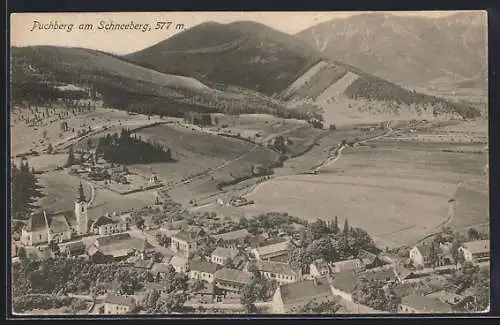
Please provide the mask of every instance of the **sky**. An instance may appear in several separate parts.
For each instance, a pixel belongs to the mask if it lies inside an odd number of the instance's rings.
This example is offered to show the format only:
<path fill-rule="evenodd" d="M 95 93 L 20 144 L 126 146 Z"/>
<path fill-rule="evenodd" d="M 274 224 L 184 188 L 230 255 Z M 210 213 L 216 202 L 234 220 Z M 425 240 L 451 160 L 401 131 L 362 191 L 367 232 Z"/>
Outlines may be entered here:
<path fill-rule="evenodd" d="M 343 18 L 365 12 L 331 12 L 191 12 L 109 13 L 17 13 L 11 15 L 11 46 L 20 46 L 46 45 L 89 48 L 121 55 L 141 50 L 201 23 L 211 21 L 227 24 L 236 21 L 247 20 L 259 22 L 286 33 L 293 34 L 319 23 L 338 18 Z M 439 17 L 457 13 L 457 11 L 409 11 L 407 12 L 392 12 L 392 14 L 433 17 Z M 110 23 L 135 25 L 138 30 L 106 30 L 105 26 Z M 58 29 L 53 28 L 57 25 Z"/>

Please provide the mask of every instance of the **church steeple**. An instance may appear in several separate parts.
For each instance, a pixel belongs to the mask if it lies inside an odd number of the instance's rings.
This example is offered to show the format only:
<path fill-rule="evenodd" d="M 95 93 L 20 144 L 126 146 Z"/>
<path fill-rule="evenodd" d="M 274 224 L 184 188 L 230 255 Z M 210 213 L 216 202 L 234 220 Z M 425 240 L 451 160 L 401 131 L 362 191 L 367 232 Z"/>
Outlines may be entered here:
<path fill-rule="evenodd" d="M 81 181 L 79 187 L 78 191 L 77 202 L 86 202 L 86 200 L 83 187 L 82 183 Z"/>

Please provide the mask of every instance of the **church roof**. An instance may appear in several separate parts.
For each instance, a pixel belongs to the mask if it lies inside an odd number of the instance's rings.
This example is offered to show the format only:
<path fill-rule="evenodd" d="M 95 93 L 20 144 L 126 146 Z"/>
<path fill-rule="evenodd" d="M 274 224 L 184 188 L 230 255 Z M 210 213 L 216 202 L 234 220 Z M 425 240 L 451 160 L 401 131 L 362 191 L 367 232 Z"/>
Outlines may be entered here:
<path fill-rule="evenodd" d="M 35 231 L 45 229 L 47 228 L 47 222 L 45 218 L 44 213 L 45 212 L 41 211 L 31 215 L 28 220 L 26 226 L 26 231 Z"/>
<path fill-rule="evenodd" d="M 65 232 L 70 231 L 70 228 L 65 216 L 61 215 L 54 215 L 56 216 L 52 216 L 48 219 L 50 226 L 50 230 L 54 233 L 61 233 Z"/>

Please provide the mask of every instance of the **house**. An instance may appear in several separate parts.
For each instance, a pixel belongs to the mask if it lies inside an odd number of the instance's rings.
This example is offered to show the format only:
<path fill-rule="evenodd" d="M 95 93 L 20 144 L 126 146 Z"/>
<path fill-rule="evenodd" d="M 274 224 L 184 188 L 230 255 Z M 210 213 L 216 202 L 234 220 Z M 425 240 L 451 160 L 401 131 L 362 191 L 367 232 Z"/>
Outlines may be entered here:
<path fill-rule="evenodd" d="M 265 246 L 261 246 L 251 250 L 255 256 L 257 260 L 269 260 L 279 258 L 284 256 L 288 256 L 289 250 L 289 241 L 283 241 Z"/>
<path fill-rule="evenodd" d="M 394 282 L 398 280 L 398 277 L 394 268 L 392 266 L 390 267 L 385 267 L 376 269 L 368 270 L 365 271 L 357 274 L 359 277 L 363 277 L 370 281 L 379 281 L 383 282 L 388 283 Z"/>
<path fill-rule="evenodd" d="M 479 240 L 475 241 L 465 242 L 458 250 L 464 255 L 465 261 L 472 262 L 479 262 L 488 261 L 490 258 L 490 244 L 489 240 Z"/>
<path fill-rule="evenodd" d="M 410 260 L 412 261 L 414 266 L 419 266 L 423 267 L 428 266 L 431 262 L 430 260 L 432 248 L 431 245 L 427 244 L 420 244 L 422 245 L 417 245 L 411 248 L 409 255 Z"/>
<path fill-rule="evenodd" d="M 453 313 L 452 307 L 448 304 L 443 302 L 437 298 L 433 297 L 416 295 L 409 295 L 402 298 L 401 302 L 398 308 L 398 313 L 413 314 L 411 313 L 427 314 Z"/>
<path fill-rule="evenodd" d="M 317 259 L 310 264 L 309 269 L 309 274 L 313 277 L 317 278 L 318 277 L 323 277 L 329 275 L 330 271 L 328 264 L 324 259 Z"/>
<path fill-rule="evenodd" d="M 359 271 L 364 269 L 364 264 L 362 260 L 360 259 L 348 259 L 350 260 L 339 261 L 331 263 L 330 262 L 330 267 L 333 274 L 348 271 Z"/>
<path fill-rule="evenodd" d="M 171 260 L 170 261 L 170 265 L 172 265 L 176 272 L 179 273 L 186 273 L 188 268 L 188 261 L 186 258 L 178 256 L 173 256 Z"/>
<path fill-rule="evenodd" d="M 104 314 L 125 314 L 130 313 L 134 311 L 136 307 L 136 303 L 135 298 L 129 296 L 119 295 L 112 293 L 108 293 L 103 300 L 104 304 Z"/>
<path fill-rule="evenodd" d="M 26 224 L 21 231 L 21 243 L 26 246 L 32 246 L 47 243 L 53 240 L 60 243 L 71 239 L 74 234 L 84 235 L 88 233 L 88 219 L 87 210 L 88 204 L 86 201 L 82 184 L 80 184 L 78 195 L 74 205 L 74 210 L 63 214 L 48 215 L 44 209 L 40 212 L 31 214 Z"/>
<path fill-rule="evenodd" d="M 79 240 L 79 241 L 68 243 L 65 245 L 61 246 L 61 252 L 65 253 L 72 256 L 76 256 L 81 255 L 85 253 L 86 247 L 83 241 Z"/>
<path fill-rule="evenodd" d="M 156 280 L 157 279 L 167 279 L 171 271 L 172 265 L 164 263 L 154 263 L 151 268 L 150 272 Z"/>
<path fill-rule="evenodd" d="M 360 250 L 358 254 L 358 258 L 363 262 L 365 269 L 370 269 L 380 267 L 385 265 L 389 263 L 386 262 L 384 258 L 381 258 L 380 254 L 376 254 L 369 252 L 365 250 Z"/>
<path fill-rule="evenodd" d="M 232 262 L 239 253 L 240 252 L 236 249 L 230 248 L 217 247 L 211 255 L 211 259 L 212 263 L 218 264 L 221 265 L 226 265 L 226 263 L 231 262 Z"/>
<path fill-rule="evenodd" d="M 218 246 L 229 248 L 237 248 L 244 245 L 245 241 L 252 236 L 246 229 L 237 230 L 213 236 Z"/>
<path fill-rule="evenodd" d="M 170 248 L 177 253 L 181 253 L 185 258 L 189 258 L 189 255 L 197 249 L 197 243 L 199 239 L 199 234 L 189 231 L 183 229 L 176 234 L 172 236 L 171 240 L 171 244 Z"/>
<path fill-rule="evenodd" d="M 203 280 L 213 284 L 214 281 L 214 275 L 217 269 L 218 265 L 213 263 L 202 261 L 191 261 L 189 267 L 189 271 L 188 275 L 190 279 L 194 279 Z"/>
<path fill-rule="evenodd" d="M 426 297 L 435 298 L 439 299 L 442 302 L 449 304 L 453 309 L 458 308 L 467 304 L 473 302 L 474 298 L 473 296 L 467 295 L 466 296 L 457 294 L 446 290 L 440 290 L 442 291 L 433 292 L 429 294 L 425 295 Z"/>
<path fill-rule="evenodd" d="M 350 271 L 346 271 L 334 274 L 331 284 L 331 289 L 334 295 L 340 296 L 342 298 L 347 301 L 352 301 L 352 294 L 355 290 L 358 279 L 357 273 L 351 270 Z"/>
<path fill-rule="evenodd" d="M 243 287 L 251 282 L 252 277 L 252 273 L 237 270 L 228 268 L 223 268 L 218 270 L 214 273 L 214 278 L 216 287 L 226 291 L 239 293 Z"/>
<path fill-rule="evenodd" d="M 128 228 L 128 224 L 123 217 L 117 217 L 115 213 L 113 213 L 112 217 L 107 214 L 98 218 L 91 223 L 90 230 L 91 233 L 101 235 L 108 235 L 116 233 L 126 232 Z"/>
<path fill-rule="evenodd" d="M 310 302 L 314 301 L 319 302 L 324 302 L 331 301 L 335 298 L 328 282 L 324 277 L 312 280 L 304 280 L 299 282 L 286 284 L 279 286 L 274 293 L 272 301 L 272 313 L 277 314 L 299 313 L 301 308 Z"/>
<path fill-rule="evenodd" d="M 152 269 L 154 262 L 152 259 L 145 259 L 139 258 L 135 261 L 134 266 L 136 268 L 148 270 Z"/>
<path fill-rule="evenodd" d="M 267 261 L 258 261 L 256 266 L 260 274 L 267 278 L 272 280 L 276 280 L 280 284 L 284 284 L 296 282 L 300 279 L 300 273 L 292 269 L 288 263 L 277 262 Z"/>

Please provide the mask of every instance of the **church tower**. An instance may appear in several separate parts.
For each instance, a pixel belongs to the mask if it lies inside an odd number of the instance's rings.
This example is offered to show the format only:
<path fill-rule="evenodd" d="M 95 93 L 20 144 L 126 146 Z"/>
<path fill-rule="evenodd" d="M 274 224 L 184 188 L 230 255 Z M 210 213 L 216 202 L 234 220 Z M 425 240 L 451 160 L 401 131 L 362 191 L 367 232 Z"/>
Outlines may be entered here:
<path fill-rule="evenodd" d="M 88 203 L 86 201 L 83 187 L 81 181 L 79 186 L 77 198 L 75 202 L 75 207 L 74 211 L 76 219 L 76 227 L 77 233 L 82 235 L 87 234 L 88 230 L 88 222 L 87 207 Z"/>

